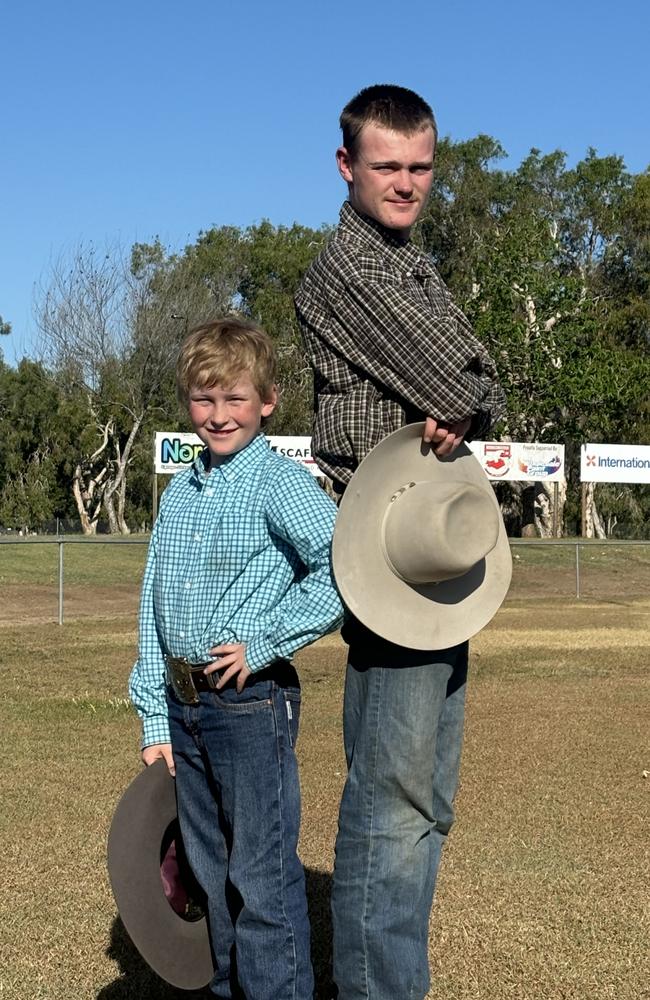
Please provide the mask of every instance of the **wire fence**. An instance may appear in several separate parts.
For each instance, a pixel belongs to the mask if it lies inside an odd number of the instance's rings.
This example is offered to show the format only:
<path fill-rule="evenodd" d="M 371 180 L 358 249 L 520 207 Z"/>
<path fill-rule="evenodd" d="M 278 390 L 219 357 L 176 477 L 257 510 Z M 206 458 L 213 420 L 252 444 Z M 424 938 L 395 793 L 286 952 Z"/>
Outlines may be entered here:
<path fill-rule="evenodd" d="M 0 620 L 4 623 L 38 618 L 62 622 L 94 615 L 135 619 L 148 537 L 61 537 L 0 538 L 0 585 L 4 597 L 0 605 Z M 595 541 L 576 538 L 555 539 L 514 539 L 510 540 L 513 561 L 513 580 L 507 601 L 561 598 L 581 600 L 620 601 L 647 599 L 650 592 L 650 540 Z"/>

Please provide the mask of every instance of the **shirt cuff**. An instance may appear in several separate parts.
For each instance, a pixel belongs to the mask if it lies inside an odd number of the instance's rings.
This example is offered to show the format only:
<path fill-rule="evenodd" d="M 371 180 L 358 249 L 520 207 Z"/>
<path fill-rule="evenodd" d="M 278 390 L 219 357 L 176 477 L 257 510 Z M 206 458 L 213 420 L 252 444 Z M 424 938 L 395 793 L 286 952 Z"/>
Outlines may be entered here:
<path fill-rule="evenodd" d="M 168 718 L 167 714 L 153 714 L 146 717 L 143 721 L 143 732 L 141 746 L 141 750 L 150 745 L 171 743 Z"/>

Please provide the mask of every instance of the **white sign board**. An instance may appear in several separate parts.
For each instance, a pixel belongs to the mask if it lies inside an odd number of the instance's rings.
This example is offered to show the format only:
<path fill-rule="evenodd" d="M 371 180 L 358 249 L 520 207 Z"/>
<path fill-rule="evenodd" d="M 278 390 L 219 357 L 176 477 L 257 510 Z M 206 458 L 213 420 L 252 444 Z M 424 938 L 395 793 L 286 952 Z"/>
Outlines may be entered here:
<path fill-rule="evenodd" d="M 302 464 L 316 477 L 324 478 L 324 475 L 317 466 L 311 451 L 311 436 L 305 436 L 292 437 L 288 436 L 268 436 L 267 440 L 272 450 L 277 452 Z"/>
<path fill-rule="evenodd" d="M 155 432 L 155 446 L 154 460 L 155 472 L 161 474 L 171 474 L 181 471 L 191 465 L 204 446 L 199 437 L 193 433 L 177 432 Z"/>
<path fill-rule="evenodd" d="M 586 444 L 581 447 L 581 461 L 580 472 L 581 482 L 650 483 L 650 445 Z"/>
<path fill-rule="evenodd" d="M 493 442 L 474 441 L 468 444 L 491 481 L 528 481 L 532 482 L 545 481 L 556 482 L 565 480 L 565 462 L 564 445 L 554 444 L 511 442 Z"/>
<path fill-rule="evenodd" d="M 181 471 L 191 465 L 204 446 L 199 437 L 193 433 L 179 432 L 155 432 L 154 471 L 159 474 L 172 474 Z M 307 436 L 296 437 L 286 436 L 268 436 L 267 440 L 271 449 L 304 465 L 314 476 L 323 477 L 311 454 L 311 438 Z"/>

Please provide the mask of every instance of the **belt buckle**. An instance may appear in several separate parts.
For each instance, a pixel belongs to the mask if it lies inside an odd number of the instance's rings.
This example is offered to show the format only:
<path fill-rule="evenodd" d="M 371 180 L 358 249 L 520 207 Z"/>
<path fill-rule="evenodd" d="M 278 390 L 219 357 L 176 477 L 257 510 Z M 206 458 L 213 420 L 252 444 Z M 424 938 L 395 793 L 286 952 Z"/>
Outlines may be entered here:
<path fill-rule="evenodd" d="M 196 705 L 201 702 L 193 680 L 191 665 L 185 657 L 179 657 L 165 656 L 167 682 L 172 688 L 178 700 L 185 704 Z"/>

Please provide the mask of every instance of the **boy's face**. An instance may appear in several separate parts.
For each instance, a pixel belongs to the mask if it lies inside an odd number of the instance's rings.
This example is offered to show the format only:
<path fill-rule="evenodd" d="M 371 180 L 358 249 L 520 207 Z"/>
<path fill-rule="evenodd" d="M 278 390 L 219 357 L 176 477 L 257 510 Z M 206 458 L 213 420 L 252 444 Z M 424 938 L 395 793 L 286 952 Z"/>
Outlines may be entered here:
<path fill-rule="evenodd" d="M 247 374 L 242 374 L 231 387 L 219 385 L 202 388 L 193 388 L 190 393 L 188 407 L 193 429 L 210 451 L 211 468 L 221 464 L 225 458 L 238 452 L 247 446 L 260 431 L 262 418 L 268 417 L 272 414 L 277 402 L 277 393 L 274 386 L 269 400 L 263 400 Z"/>
<path fill-rule="evenodd" d="M 352 158 L 343 146 L 337 152 L 337 161 L 340 173 L 349 186 L 349 200 L 354 208 L 387 228 L 397 230 L 405 239 L 426 205 L 432 185 L 435 145 L 433 129 L 428 127 L 410 136 L 371 124 L 366 124 L 359 135 L 356 155 Z"/>

